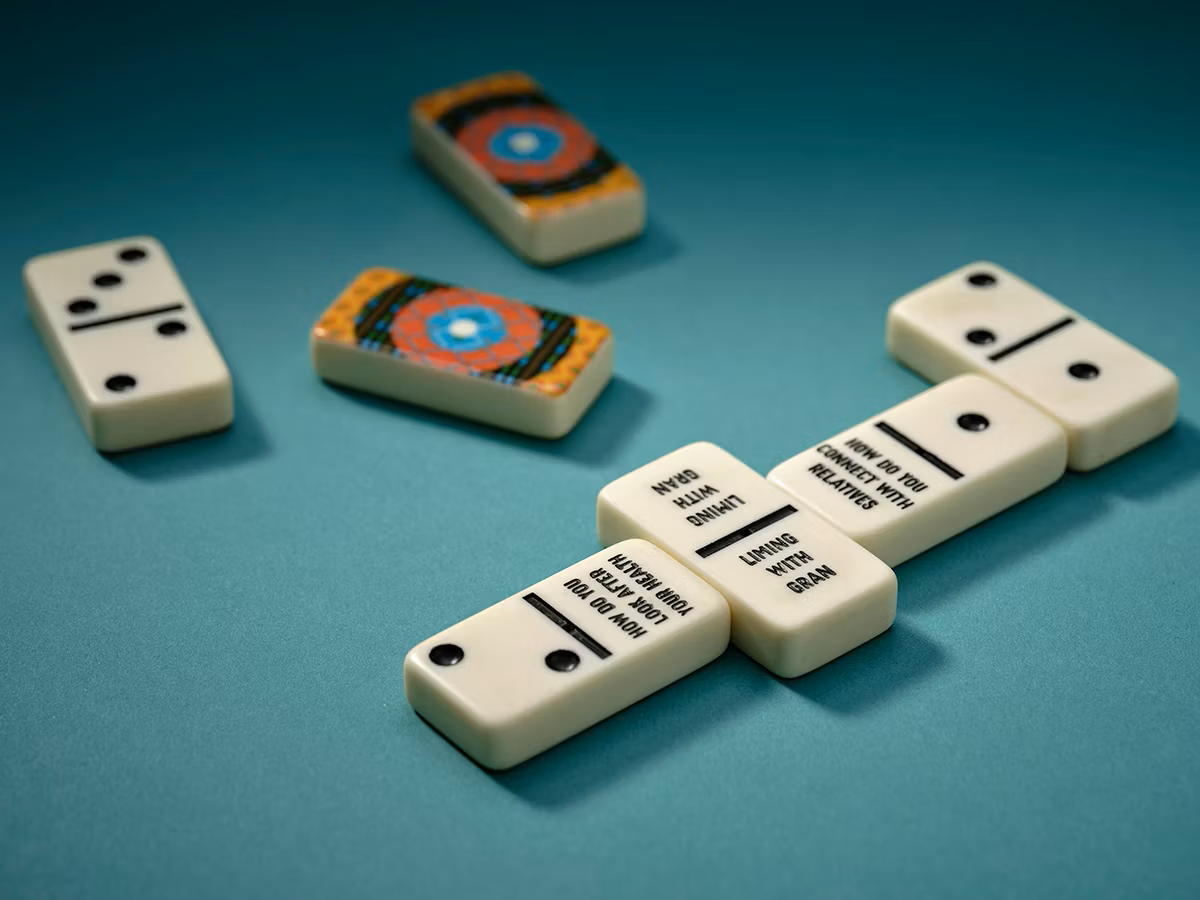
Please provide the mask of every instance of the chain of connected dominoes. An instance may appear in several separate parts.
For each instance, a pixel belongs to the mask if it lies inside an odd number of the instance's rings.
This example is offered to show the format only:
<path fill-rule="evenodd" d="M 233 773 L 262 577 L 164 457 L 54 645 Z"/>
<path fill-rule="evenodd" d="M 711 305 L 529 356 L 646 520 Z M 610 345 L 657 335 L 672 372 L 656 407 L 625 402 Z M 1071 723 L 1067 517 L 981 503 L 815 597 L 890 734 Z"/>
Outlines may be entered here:
<path fill-rule="evenodd" d="M 659 689 L 720 655 L 726 638 L 773 673 L 790 679 L 815 669 L 889 629 L 896 614 L 897 580 L 891 568 L 1055 483 L 1067 468 L 1091 469 L 1163 433 L 1175 420 L 1178 385 L 1168 369 L 996 265 L 976 262 L 893 302 L 888 315 L 888 345 L 897 360 L 941 383 L 778 464 L 765 478 L 713 443 L 691 443 L 623 476 L 600 490 L 597 506 L 598 539 L 609 548 L 415 646 L 405 659 L 405 688 L 412 707 L 480 763 L 491 768 L 511 767 Z"/>
<path fill-rule="evenodd" d="M 1092 470 L 1169 429 L 1176 416 L 1178 381 L 1161 365 L 995 264 L 975 262 L 892 303 L 887 320 L 887 345 L 896 358 L 938 385 L 780 463 L 764 477 L 715 444 L 697 443 L 680 448 L 604 486 L 597 500 L 597 527 L 603 550 L 421 643 L 404 659 L 405 692 L 415 710 L 484 766 L 514 766 L 708 663 L 732 643 L 777 675 L 790 678 L 808 673 L 889 629 L 895 618 L 898 582 L 891 568 L 1056 482 L 1067 468 Z M 310 336 L 313 367 L 324 380 L 542 437 L 559 437 L 571 429 L 607 384 L 613 368 L 613 335 L 601 322 L 398 271 L 375 268 L 359 274 L 319 318 Z M 36 257 L 24 266 L 29 311 L 95 447 L 118 451 L 219 430 L 234 419 L 231 375 L 163 246 L 151 237 L 136 237 Z M 526 75 L 503 72 L 415 100 L 411 114 L 413 149 L 515 252 L 536 263 L 558 262 L 636 236 L 645 226 L 645 200 L 639 179 Z"/>

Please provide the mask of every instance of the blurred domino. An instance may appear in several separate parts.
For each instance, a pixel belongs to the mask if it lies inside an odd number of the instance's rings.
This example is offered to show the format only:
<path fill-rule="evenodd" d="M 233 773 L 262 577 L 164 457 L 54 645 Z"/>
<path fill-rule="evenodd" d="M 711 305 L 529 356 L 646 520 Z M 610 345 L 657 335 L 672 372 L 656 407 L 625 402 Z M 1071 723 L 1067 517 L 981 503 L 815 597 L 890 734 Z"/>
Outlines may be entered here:
<path fill-rule="evenodd" d="M 359 274 L 320 318 L 311 335 L 311 354 L 315 371 L 327 381 L 541 437 L 555 438 L 569 432 L 609 381 L 613 366 L 613 341 L 609 328 L 591 319 L 559 313 L 512 300 L 378 267 Z"/>
<path fill-rule="evenodd" d="M 410 112 L 414 153 L 457 194 L 518 254 L 538 264 L 554 264 L 637 236 L 644 229 L 646 204 L 641 182 L 630 168 L 616 160 L 578 121 L 548 98 L 538 83 L 523 73 L 507 72 L 472 80 L 416 99 Z"/>
<path fill-rule="evenodd" d="M 994 263 L 978 262 L 961 268 L 893 302 L 886 321 L 888 350 L 901 362 L 935 382 L 969 371 L 991 377 L 1042 408 L 1065 428 L 1070 445 L 1068 467 L 1077 470 L 1092 470 L 1168 430 L 1177 413 L 1178 387 L 1176 376 L 1162 365 Z"/>
<path fill-rule="evenodd" d="M 479 763 L 493 769 L 507 769 L 557 744 L 708 663 L 722 653 L 729 642 L 730 610 L 718 592 L 662 551 L 644 541 L 629 540 L 597 553 L 416 645 L 404 660 L 405 695 L 418 713 Z"/>
<path fill-rule="evenodd" d="M 892 567 L 1055 483 L 1065 471 L 1068 441 L 1061 427 L 1052 419 L 995 382 L 976 375 L 963 375 L 942 383 L 776 466 L 767 477 Z"/>
<path fill-rule="evenodd" d="M 26 262 L 23 272 L 29 313 L 55 365 L 90 440 L 100 451 L 120 451 L 219 430 L 230 425 L 233 418 L 232 380 L 226 365 L 163 246 L 156 239 L 142 236 L 40 255 Z"/>
<path fill-rule="evenodd" d="M 819 667 L 888 629 L 894 620 L 897 588 L 895 574 L 880 560 L 724 450 L 704 441 L 680 448 L 608 484 L 598 495 L 597 524 L 600 541 L 606 545 L 635 536 L 649 540 L 685 564 L 720 591 L 732 607 L 732 642 L 767 668 L 784 677 L 795 677 Z"/>

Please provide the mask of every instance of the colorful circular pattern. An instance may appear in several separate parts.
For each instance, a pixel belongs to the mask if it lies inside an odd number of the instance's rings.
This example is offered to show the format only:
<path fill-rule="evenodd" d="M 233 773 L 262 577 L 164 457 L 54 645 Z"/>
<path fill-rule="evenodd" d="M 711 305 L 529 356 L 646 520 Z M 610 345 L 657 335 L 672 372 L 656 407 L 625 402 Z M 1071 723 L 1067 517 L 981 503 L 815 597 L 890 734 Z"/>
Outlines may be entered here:
<path fill-rule="evenodd" d="M 597 151 L 596 141 L 578 122 L 561 110 L 550 107 L 532 105 L 508 107 L 492 110 L 470 121 L 456 135 L 458 143 L 484 168 L 500 182 L 525 182 L 552 181 L 568 177 L 590 161 Z"/>
<path fill-rule="evenodd" d="M 489 151 L 493 157 L 507 163 L 524 163 L 528 162 L 545 163 L 551 159 L 561 150 L 563 143 L 563 136 L 557 129 L 546 125 L 534 124 L 505 126 L 494 133 L 488 145 Z"/>
<path fill-rule="evenodd" d="M 529 306 L 503 297 L 450 287 L 430 291 L 408 303 L 396 316 L 391 325 L 390 336 L 397 349 L 430 365 L 458 371 L 485 371 L 498 368 L 521 359 L 533 351 L 541 338 L 542 324 L 540 315 Z"/>

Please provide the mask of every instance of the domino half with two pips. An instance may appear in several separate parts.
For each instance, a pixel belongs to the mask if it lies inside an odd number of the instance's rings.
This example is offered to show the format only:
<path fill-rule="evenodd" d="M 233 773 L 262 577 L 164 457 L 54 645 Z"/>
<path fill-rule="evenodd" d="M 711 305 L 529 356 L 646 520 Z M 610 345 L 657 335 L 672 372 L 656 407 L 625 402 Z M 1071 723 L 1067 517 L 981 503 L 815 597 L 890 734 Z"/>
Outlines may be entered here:
<path fill-rule="evenodd" d="M 710 662 L 722 653 L 729 642 L 730 616 L 726 602 L 716 590 L 658 548 L 642 540 L 626 540 L 589 557 L 418 644 L 408 653 L 404 665 L 405 694 L 412 708 L 479 763 L 493 769 L 506 769 L 568 738 Z"/>
<path fill-rule="evenodd" d="M 1179 384 L 1175 375 L 1158 362 L 1006 270 L 990 262 L 977 262 L 956 270 L 895 301 L 888 311 L 886 340 L 890 352 L 898 360 L 934 382 L 972 371 L 997 381 L 1044 410 L 1064 427 L 1069 439 L 1069 468 L 1077 470 L 1092 470 L 1167 431 L 1176 420 Z"/>
<path fill-rule="evenodd" d="M 111 453 L 221 430 L 233 421 L 233 390 L 229 370 L 164 247 L 154 238 L 143 236 L 91 245 L 38 256 L 28 261 L 23 270 L 29 314 L 56 367 L 87 434 L 97 449 Z"/>

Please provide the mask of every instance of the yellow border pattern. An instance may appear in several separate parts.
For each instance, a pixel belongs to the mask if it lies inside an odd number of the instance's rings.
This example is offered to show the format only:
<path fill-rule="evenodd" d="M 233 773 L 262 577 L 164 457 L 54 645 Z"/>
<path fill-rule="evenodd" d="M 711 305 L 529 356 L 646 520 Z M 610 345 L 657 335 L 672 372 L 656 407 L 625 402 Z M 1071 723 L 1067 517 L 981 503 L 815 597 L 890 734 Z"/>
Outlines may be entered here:
<path fill-rule="evenodd" d="M 454 107 L 489 95 L 527 91 L 543 91 L 542 85 L 522 72 L 510 71 L 486 76 L 436 91 L 416 99 L 412 104 L 413 110 L 433 128 L 441 116 Z M 545 197 L 513 197 L 525 216 L 537 219 L 551 217 L 575 208 L 629 192 L 642 190 L 640 179 L 626 164 L 618 162 L 617 166 L 597 183 L 586 185 L 568 193 Z"/>
<path fill-rule="evenodd" d="M 413 276 L 399 270 L 377 267 L 368 269 L 356 276 L 319 318 L 313 330 L 314 339 L 356 346 L 355 321 L 364 304 L 390 286 Z M 509 386 L 518 389 L 535 390 L 548 395 L 557 396 L 565 393 L 591 361 L 600 347 L 611 335 L 610 328 L 597 321 L 583 316 L 575 316 L 576 335 L 566 354 L 549 370 L 528 379 Z"/>
<path fill-rule="evenodd" d="M 485 76 L 436 91 L 418 98 L 412 104 L 414 110 L 432 126 L 444 114 L 455 107 L 480 98 L 497 94 L 542 91 L 542 86 L 528 75 L 514 70 Z"/>
<path fill-rule="evenodd" d="M 599 348 L 611 336 L 610 328 L 597 321 L 583 316 L 575 316 L 576 324 L 576 332 L 575 339 L 565 355 L 551 369 L 523 382 L 522 386 L 553 396 L 564 394 L 592 360 Z"/>
<path fill-rule="evenodd" d="M 313 338 L 354 346 L 358 343 L 355 334 L 355 319 L 365 303 L 389 286 L 412 276 L 407 273 L 380 267 L 368 269 L 357 275 L 321 316 L 313 330 Z"/>

